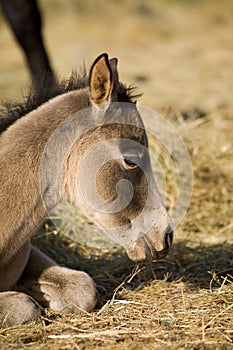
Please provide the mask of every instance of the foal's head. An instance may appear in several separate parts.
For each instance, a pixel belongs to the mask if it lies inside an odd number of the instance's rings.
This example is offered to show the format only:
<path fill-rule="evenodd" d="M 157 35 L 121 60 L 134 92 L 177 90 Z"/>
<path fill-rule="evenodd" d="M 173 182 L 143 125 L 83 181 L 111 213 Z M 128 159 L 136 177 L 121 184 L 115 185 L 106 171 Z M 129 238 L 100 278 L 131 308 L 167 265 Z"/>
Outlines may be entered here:
<path fill-rule="evenodd" d="M 71 192 L 75 189 L 75 195 L 69 194 L 70 199 L 81 208 L 83 212 L 108 234 L 111 238 L 125 247 L 130 258 L 135 261 L 142 261 L 148 258 L 153 259 L 163 258 L 167 253 L 172 242 L 173 232 L 172 225 L 159 193 L 153 176 L 148 149 L 148 140 L 141 117 L 127 90 L 118 80 L 117 65 L 117 59 L 109 60 L 107 55 L 103 54 L 96 59 L 90 71 L 88 95 L 89 93 L 90 108 L 84 113 L 87 120 L 88 128 L 79 140 L 73 144 L 66 162 L 66 168 L 72 170 L 71 180 L 65 182 L 65 191 Z"/>

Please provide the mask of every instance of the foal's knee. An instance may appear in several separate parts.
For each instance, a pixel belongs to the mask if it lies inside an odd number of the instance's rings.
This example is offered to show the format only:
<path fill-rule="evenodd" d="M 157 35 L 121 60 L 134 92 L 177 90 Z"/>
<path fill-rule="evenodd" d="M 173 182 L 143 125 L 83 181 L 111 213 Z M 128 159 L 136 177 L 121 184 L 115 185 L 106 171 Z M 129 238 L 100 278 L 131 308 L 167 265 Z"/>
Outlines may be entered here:
<path fill-rule="evenodd" d="M 0 294 L 0 321 L 2 327 L 10 327 L 15 325 L 29 323 L 38 319 L 41 314 L 41 309 L 31 297 L 23 293 L 15 292 L 4 292 Z"/>

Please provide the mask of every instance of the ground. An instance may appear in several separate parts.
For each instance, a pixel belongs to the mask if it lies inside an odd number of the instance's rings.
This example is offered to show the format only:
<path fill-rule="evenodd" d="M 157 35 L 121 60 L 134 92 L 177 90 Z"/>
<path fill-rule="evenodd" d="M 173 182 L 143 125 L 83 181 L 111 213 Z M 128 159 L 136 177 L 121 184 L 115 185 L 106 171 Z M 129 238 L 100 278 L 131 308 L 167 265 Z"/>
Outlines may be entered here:
<path fill-rule="evenodd" d="M 166 259 L 149 265 L 132 263 L 121 248 L 106 242 L 106 248 L 91 247 L 87 242 L 75 243 L 50 224 L 45 225 L 43 235 L 38 235 L 33 239 L 35 244 L 63 265 L 85 270 L 95 279 L 101 296 L 96 312 L 77 316 L 65 316 L 47 311 L 39 323 L 0 330 L 0 349 L 7 349 L 140 349 L 233 349 L 233 223 L 232 215 L 233 171 L 233 146 L 232 142 L 233 114 L 232 92 L 233 88 L 233 2 L 226 0 L 220 1 L 187 1 L 181 0 L 151 1 L 115 1 L 91 0 L 84 2 L 53 0 L 49 2 L 41 0 L 40 4 L 44 15 L 44 32 L 47 46 L 54 68 L 59 76 L 67 76 L 71 70 L 81 66 L 85 60 L 87 67 L 99 53 L 105 52 L 118 57 L 121 81 L 135 84 L 143 94 L 139 104 L 160 112 L 167 118 L 182 137 L 191 157 L 194 178 L 191 203 L 184 219 L 176 229 L 173 247 Z M 3 19 L 1 17 L 0 58 L 0 96 L 2 101 L 18 99 L 29 84 L 29 76 L 21 53 Z M 166 203 L 170 210 L 177 193 L 177 181 L 165 151 L 161 151 L 159 160 L 166 177 L 168 193 Z M 150 138 L 151 152 L 157 152 L 160 146 L 154 144 L 154 139 Z M 83 232 L 92 232 L 92 226 L 85 223 Z"/>

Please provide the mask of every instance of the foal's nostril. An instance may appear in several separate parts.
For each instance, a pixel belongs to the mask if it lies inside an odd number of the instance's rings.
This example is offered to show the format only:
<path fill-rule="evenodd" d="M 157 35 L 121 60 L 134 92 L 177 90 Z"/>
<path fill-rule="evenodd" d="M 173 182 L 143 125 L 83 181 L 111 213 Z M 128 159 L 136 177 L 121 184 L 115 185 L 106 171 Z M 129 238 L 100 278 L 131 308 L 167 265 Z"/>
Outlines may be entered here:
<path fill-rule="evenodd" d="M 173 237 L 174 232 L 172 228 L 169 226 L 167 229 L 165 239 L 165 244 L 166 248 L 168 248 L 172 245 Z"/>

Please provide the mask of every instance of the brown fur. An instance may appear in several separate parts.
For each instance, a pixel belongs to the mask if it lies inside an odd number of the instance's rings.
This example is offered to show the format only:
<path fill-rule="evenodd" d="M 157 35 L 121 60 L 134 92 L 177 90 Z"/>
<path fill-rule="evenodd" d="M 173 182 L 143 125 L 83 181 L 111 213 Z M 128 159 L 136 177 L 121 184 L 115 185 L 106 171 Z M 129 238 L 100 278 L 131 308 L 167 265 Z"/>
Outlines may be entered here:
<path fill-rule="evenodd" d="M 107 55 L 103 54 L 96 59 L 90 71 L 89 87 L 85 76 L 77 88 L 66 89 L 57 88 L 57 96 L 48 101 L 43 94 L 37 99 L 30 97 L 24 106 L 14 106 L 13 113 L 8 110 L 9 118 L 3 118 L 0 139 L 0 286 L 0 317 L 4 326 L 33 321 L 40 315 L 41 307 L 49 307 L 55 310 L 68 310 L 72 312 L 83 310 L 92 311 L 96 303 L 97 294 L 94 282 L 87 274 L 58 266 L 50 259 L 30 244 L 29 238 L 47 216 L 47 212 L 62 200 L 67 200 L 77 205 L 98 225 L 106 230 L 132 224 L 146 204 L 148 179 L 154 182 L 147 149 L 147 137 L 140 117 L 130 95 L 131 90 L 126 88 L 119 81 L 116 67 L 117 59 L 109 60 Z M 147 175 L 139 168 L 121 158 L 114 157 L 99 169 L 96 185 L 102 199 L 111 203 L 117 198 L 116 185 L 120 180 L 127 179 L 132 183 L 134 190 L 132 201 L 124 208 L 118 212 L 101 212 L 89 207 L 82 197 L 77 182 L 77 175 L 80 171 L 82 162 L 90 149 L 104 140 L 108 141 L 114 139 L 118 140 L 126 139 L 133 140 L 144 147 L 144 154 L 141 161 Z M 149 232 L 132 243 L 125 246 L 130 258 L 136 261 L 164 256 L 168 251 L 172 238 L 172 232 L 170 220 L 154 185 L 154 195 L 151 211 L 157 210 L 161 219 Z M 50 158 L 46 147 L 57 129 L 69 120 L 70 116 L 74 116 L 73 120 L 78 124 L 85 116 L 77 113 L 85 108 L 89 108 L 87 117 L 102 118 L 107 124 L 97 126 L 85 133 L 79 139 L 75 138 L 75 130 L 71 129 L 69 134 L 65 132 L 55 139 L 55 151 Z M 49 157 L 45 183 L 40 184 L 40 174 L 43 157 Z M 127 124 L 110 122 L 117 112 L 127 120 Z M 119 106 L 109 107 L 111 102 L 123 102 L 131 102 L 123 112 Z M 116 147 L 117 154 L 124 154 L 124 143 L 119 142 Z M 64 149 L 74 137 L 74 141 L 68 149 Z M 89 187 L 88 180 L 84 187 Z M 55 94 L 51 91 L 50 98 Z"/>

